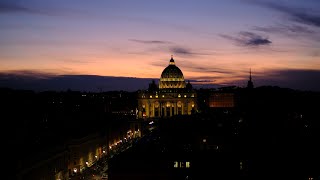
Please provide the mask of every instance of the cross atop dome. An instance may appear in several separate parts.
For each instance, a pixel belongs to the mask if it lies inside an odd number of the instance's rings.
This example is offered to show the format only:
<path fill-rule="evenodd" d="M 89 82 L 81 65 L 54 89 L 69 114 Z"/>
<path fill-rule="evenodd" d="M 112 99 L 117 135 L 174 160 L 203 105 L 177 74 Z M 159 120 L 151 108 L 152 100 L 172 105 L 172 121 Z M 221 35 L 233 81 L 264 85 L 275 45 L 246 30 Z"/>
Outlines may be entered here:
<path fill-rule="evenodd" d="M 174 58 L 173 60 L 173 55 L 171 55 L 171 59 L 170 60 L 169 65 L 175 65 Z"/>

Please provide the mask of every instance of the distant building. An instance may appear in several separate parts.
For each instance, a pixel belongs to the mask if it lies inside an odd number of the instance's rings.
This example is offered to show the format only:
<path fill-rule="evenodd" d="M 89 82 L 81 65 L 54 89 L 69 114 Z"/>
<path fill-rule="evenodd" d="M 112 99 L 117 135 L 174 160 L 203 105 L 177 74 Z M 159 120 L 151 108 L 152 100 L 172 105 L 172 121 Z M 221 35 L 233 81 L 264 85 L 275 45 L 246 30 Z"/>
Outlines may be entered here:
<path fill-rule="evenodd" d="M 71 139 L 68 143 L 69 156 L 70 158 L 68 165 L 68 171 L 70 176 L 74 176 L 78 175 L 83 172 L 86 168 L 90 167 L 96 163 L 99 159 L 106 155 L 107 150 L 107 140 L 103 137 L 102 137 L 95 133 L 96 134 L 91 134 L 81 138 L 77 138 Z"/>
<path fill-rule="evenodd" d="M 61 147 L 57 148 L 57 147 L 50 150 L 54 152 L 45 152 L 39 153 L 36 157 L 36 155 L 32 156 L 31 157 L 29 153 L 24 156 L 30 156 L 29 159 L 21 162 L 19 162 L 20 168 L 16 174 L 16 179 L 20 180 L 33 179 L 49 179 L 47 180 L 55 179 L 59 179 L 64 180 L 68 179 L 69 175 L 69 172 L 67 171 L 68 165 L 68 158 L 69 154 L 65 147 Z"/>
<path fill-rule="evenodd" d="M 196 93 L 192 88 L 190 82 L 186 83 L 182 72 L 175 64 L 173 57 L 170 58 L 169 65 L 163 70 L 159 83 L 158 87 L 154 81 L 149 85 L 149 89 L 147 91 L 143 91 L 138 94 L 138 109 L 137 114 L 138 118 L 147 118 L 168 117 L 176 115 L 189 115 L 197 110 Z"/>
<path fill-rule="evenodd" d="M 231 108 L 235 106 L 235 102 L 234 93 L 227 93 L 215 92 L 211 94 L 210 93 L 209 102 L 209 107 L 214 108 Z"/>

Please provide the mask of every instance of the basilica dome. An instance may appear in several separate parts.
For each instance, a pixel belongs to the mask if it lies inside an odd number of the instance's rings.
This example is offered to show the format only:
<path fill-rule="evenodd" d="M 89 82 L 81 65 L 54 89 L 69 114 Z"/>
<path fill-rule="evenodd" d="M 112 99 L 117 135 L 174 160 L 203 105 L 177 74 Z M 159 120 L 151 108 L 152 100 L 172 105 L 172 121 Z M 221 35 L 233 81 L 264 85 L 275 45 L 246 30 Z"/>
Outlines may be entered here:
<path fill-rule="evenodd" d="M 159 83 L 159 87 L 160 89 L 171 88 L 186 88 L 186 85 L 182 71 L 176 66 L 174 60 L 172 56 L 169 63 L 169 64 L 163 71 L 161 75 Z"/>

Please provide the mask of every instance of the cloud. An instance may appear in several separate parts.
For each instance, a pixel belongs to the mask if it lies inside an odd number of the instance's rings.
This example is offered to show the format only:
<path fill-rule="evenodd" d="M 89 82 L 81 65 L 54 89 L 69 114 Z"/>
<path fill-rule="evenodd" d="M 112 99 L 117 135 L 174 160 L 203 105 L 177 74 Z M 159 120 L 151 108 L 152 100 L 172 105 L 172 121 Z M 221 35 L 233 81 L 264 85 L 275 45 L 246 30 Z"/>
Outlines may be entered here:
<path fill-rule="evenodd" d="M 284 13 L 289 16 L 290 20 L 303 24 L 318 27 L 320 27 L 320 14 L 318 13 L 314 13 L 311 9 L 307 9 L 297 8 L 286 6 L 282 4 L 272 3 L 274 2 L 269 2 L 255 1 L 255 3 L 268 8 L 273 9 L 280 12 Z M 320 5 L 319 3 L 318 6 Z"/>
<path fill-rule="evenodd" d="M 313 4 L 307 8 L 305 7 L 308 6 L 308 2 L 304 8 L 300 7 L 302 6 L 296 7 L 292 6 L 293 3 L 288 3 L 286 4 L 274 1 L 273 2 L 269 1 L 259 1 L 247 0 L 249 3 L 270 9 L 274 10 L 283 14 L 284 16 L 283 20 L 279 23 L 269 26 L 255 26 L 251 29 L 253 30 L 262 32 L 287 36 L 292 39 L 303 38 L 307 40 L 312 41 L 318 42 L 320 39 L 320 15 L 319 10 L 320 5 L 320 1 L 314 1 L 309 4 Z"/>
<path fill-rule="evenodd" d="M 167 41 L 153 40 L 146 40 L 132 39 L 127 39 L 130 41 L 139 43 L 148 44 L 171 44 L 171 42 Z"/>
<path fill-rule="evenodd" d="M 315 33 L 315 31 L 310 29 L 309 27 L 297 25 L 291 25 L 277 24 L 272 26 L 262 27 L 255 26 L 254 25 L 253 30 L 270 33 L 277 33 L 289 35 L 306 34 L 311 34 Z"/>
<path fill-rule="evenodd" d="M 31 9 L 20 5 L 12 2 L 7 1 L 7 3 L 5 0 L 4 2 L 0 2 L 0 13 L 14 13 L 18 12 L 31 13 L 35 13 L 37 12 Z"/>
<path fill-rule="evenodd" d="M 170 50 L 172 54 L 183 56 L 187 56 L 202 55 L 212 55 L 212 53 L 208 53 L 196 52 L 190 49 L 190 48 L 179 46 L 172 46 L 174 47 L 170 47 L 169 50 Z"/>
<path fill-rule="evenodd" d="M 62 7 L 56 8 L 51 6 L 49 7 L 43 7 L 47 4 L 43 3 L 44 6 L 40 8 L 41 7 L 31 7 L 32 3 L 27 4 L 30 6 L 23 5 L 19 3 L 15 2 L 12 2 L 15 0 L 0 0 L 0 14 L 15 13 L 33 14 L 37 15 L 54 16 L 66 16 L 82 18 L 92 18 L 85 11 L 81 11 L 72 9 L 66 9 Z"/>
<path fill-rule="evenodd" d="M 182 71 L 198 72 L 207 73 L 211 73 L 228 74 L 232 74 L 236 72 L 229 70 L 221 68 L 211 67 L 206 64 L 205 65 L 193 63 L 194 62 L 186 62 L 182 64 L 179 64 L 178 67 L 182 69 Z M 159 67 L 164 67 L 167 63 L 166 61 L 165 63 L 162 61 L 156 61 L 158 62 L 154 62 L 150 63 L 151 65 Z"/>
<path fill-rule="evenodd" d="M 144 89 L 148 88 L 148 84 L 154 79 L 150 78 L 144 78 L 122 77 L 107 76 L 85 75 L 58 75 L 51 73 L 47 73 L 36 71 L 25 70 L 20 71 L 0 73 L 0 87 L 7 87 L 17 89 L 22 89 L 40 91 L 52 90 L 59 91 L 64 91 L 70 89 L 80 91 L 90 91 L 94 92 L 118 90 L 133 91 L 140 89 Z M 262 86 L 276 86 L 294 89 L 307 90 L 320 91 L 320 79 L 320 70 L 290 69 L 282 69 L 278 70 L 271 70 L 263 72 L 253 72 L 253 82 L 255 87 Z M 234 85 L 245 86 L 249 77 L 246 73 L 241 74 L 233 74 L 234 80 L 231 80 L 223 74 L 192 77 L 188 78 L 195 88 L 213 88 L 223 86 L 230 86 Z"/>
<path fill-rule="evenodd" d="M 163 51 L 164 49 L 168 49 L 168 52 L 169 50 L 171 54 L 183 56 L 187 56 L 202 55 L 209 55 L 211 54 L 207 54 L 193 51 L 189 48 L 177 45 L 174 45 L 175 43 L 169 41 L 153 40 L 147 40 L 131 39 L 127 39 L 130 41 L 143 44 L 150 44 L 159 45 L 159 47 L 153 48 L 155 47 L 151 48 L 148 47 L 148 51 Z M 139 54 L 144 53 L 146 52 L 130 52 L 130 54 Z"/>
<path fill-rule="evenodd" d="M 173 52 L 173 54 L 191 55 L 193 54 L 189 49 L 181 47 L 173 47 L 169 49 Z"/>
<path fill-rule="evenodd" d="M 261 85 L 276 85 L 282 87 L 286 87 L 294 89 L 320 91 L 320 84 L 316 82 L 320 82 L 320 70 L 316 70 L 294 69 L 281 69 L 279 70 L 271 70 L 267 72 L 266 71 L 264 76 L 260 76 L 256 78 L 256 81 L 260 82 Z M 270 83 L 268 84 L 265 83 Z"/>
<path fill-rule="evenodd" d="M 148 45 L 152 44 L 157 46 L 147 46 L 147 48 L 142 51 L 136 52 L 129 52 L 129 54 L 137 54 L 142 55 L 142 54 L 158 52 L 165 53 L 170 53 L 173 55 L 177 55 L 187 57 L 187 56 L 191 57 L 197 55 L 211 55 L 215 54 L 211 52 L 205 53 L 199 50 L 195 50 L 190 48 L 179 45 L 176 44 L 176 43 L 168 41 L 154 40 L 145 40 L 131 39 L 127 39 L 130 41 L 142 44 L 148 44 Z"/>
<path fill-rule="evenodd" d="M 141 89 L 146 89 L 151 81 L 151 78 L 144 78 L 122 77 L 107 76 L 87 75 L 55 75 L 30 71 L 21 72 L 17 72 L 5 73 L 0 73 L 0 87 L 5 87 L 9 88 L 30 90 L 39 91 L 46 91 L 50 90 L 57 91 L 65 91 L 69 89 L 79 91 L 89 91 L 93 92 L 106 91 L 120 90 L 131 91 L 135 91 Z M 40 76 L 46 78 L 39 78 Z"/>
<path fill-rule="evenodd" d="M 207 65 L 200 65 L 192 63 L 186 63 L 182 65 L 181 66 L 181 67 L 188 71 L 197 72 L 211 73 L 228 74 L 232 74 L 235 72 L 221 68 L 211 67 Z"/>
<path fill-rule="evenodd" d="M 243 32 L 239 32 L 238 36 L 236 37 L 228 35 L 223 34 L 219 35 L 223 38 L 233 41 L 236 45 L 241 46 L 256 47 L 268 45 L 272 43 L 267 37 L 264 37 L 258 34 L 252 32 L 242 31 Z"/>
<path fill-rule="evenodd" d="M 43 79 L 54 77 L 58 74 L 52 73 L 45 73 L 41 71 L 33 70 L 11 70 L 13 71 L 1 72 L 0 74 L 2 78 L 8 77 L 7 78 L 13 77 L 28 78 Z"/>

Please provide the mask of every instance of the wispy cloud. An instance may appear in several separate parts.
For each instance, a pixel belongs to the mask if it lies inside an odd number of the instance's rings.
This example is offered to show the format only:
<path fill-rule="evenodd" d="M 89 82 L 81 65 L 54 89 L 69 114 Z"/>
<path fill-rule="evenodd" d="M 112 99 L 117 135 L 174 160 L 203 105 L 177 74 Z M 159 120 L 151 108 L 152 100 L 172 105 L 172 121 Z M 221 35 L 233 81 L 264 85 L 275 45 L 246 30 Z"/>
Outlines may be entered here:
<path fill-rule="evenodd" d="M 16 76 L 17 77 L 30 77 L 38 79 L 45 79 L 57 76 L 57 74 L 53 73 L 46 72 L 37 70 L 13 70 L 9 71 L 1 72 L 0 74 L 2 78 L 7 76 L 8 77 Z"/>
<path fill-rule="evenodd" d="M 318 13 L 316 13 L 309 9 L 305 9 L 287 6 L 283 4 L 279 3 L 269 2 L 271 1 L 266 2 L 262 1 L 254 1 L 254 3 L 255 3 L 262 6 L 284 13 L 289 16 L 290 20 L 303 24 L 318 27 L 320 27 L 320 14 Z M 319 6 L 320 4 L 320 3 L 318 4 Z"/>
<path fill-rule="evenodd" d="M 141 44 L 150 45 L 155 45 L 153 46 L 147 46 L 145 50 L 142 52 L 129 52 L 129 54 L 144 54 L 149 53 L 160 52 L 171 53 L 171 54 L 186 57 L 191 57 L 197 55 L 211 55 L 215 54 L 212 52 L 208 52 L 206 53 L 200 50 L 196 50 L 182 45 L 179 45 L 173 42 L 168 41 L 156 40 L 147 40 L 131 39 L 127 39 L 130 41 Z"/>
<path fill-rule="evenodd" d="M 212 53 L 208 53 L 196 52 L 192 50 L 189 48 L 181 46 L 172 46 L 174 47 L 170 47 L 170 50 L 172 54 L 174 54 L 184 56 L 202 55 L 212 55 Z"/>
<path fill-rule="evenodd" d="M 54 7 L 50 7 L 42 6 L 41 8 L 32 6 L 32 2 L 27 5 L 16 2 L 12 0 L 1 0 L 0 5 L 0 14 L 16 13 L 31 14 L 39 15 L 52 16 L 66 16 L 82 18 L 86 18 L 91 17 L 87 12 L 72 9 L 68 9 L 61 7 L 58 8 Z M 42 4 L 45 5 L 45 3 Z"/>
<path fill-rule="evenodd" d="M 301 38 L 306 40 L 318 42 L 320 39 L 320 17 L 319 8 L 316 12 L 315 10 L 317 3 L 320 8 L 320 1 L 314 2 L 315 6 L 314 7 L 304 8 L 298 7 L 294 7 L 290 4 L 285 4 L 280 2 L 262 1 L 248 1 L 253 4 L 274 10 L 283 14 L 284 16 L 280 23 L 275 23 L 274 25 L 264 26 L 253 26 L 252 30 L 261 32 L 271 34 L 286 36 L 292 39 L 297 39 L 298 37 L 300 42 Z"/>
<path fill-rule="evenodd" d="M 108 91 L 118 90 L 133 91 L 140 89 L 146 88 L 152 79 L 148 78 L 119 77 L 111 76 L 84 75 L 54 75 L 47 73 L 37 71 L 29 70 L 25 70 L 21 71 L 0 72 L 0 87 L 5 87 L 17 89 L 22 89 L 40 91 L 54 90 L 57 91 L 65 91 L 69 89 L 80 91 L 89 91 L 93 92 Z M 82 85 L 86 83 L 86 86 Z"/>
<path fill-rule="evenodd" d="M 264 76 L 261 76 L 253 77 L 254 81 L 258 83 L 260 85 L 274 85 L 282 87 L 305 90 L 315 90 L 320 91 L 320 84 L 315 82 L 320 82 L 320 70 L 297 69 L 281 69 L 279 70 L 271 70 L 264 72 Z"/>
<path fill-rule="evenodd" d="M 254 72 L 253 76 L 253 82 L 255 87 L 264 86 L 279 86 L 279 87 L 295 89 L 306 90 L 320 91 L 320 84 L 315 82 L 320 82 L 320 70 L 296 69 L 281 69 L 273 70 L 271 69 L 266 71 L 260 72 Z M 248 79 L 248 74 L 244 73 L 239 73 L 241 74 L 234 75 L 230 78 L 226 78 L 225 75 L 218 75 L 204 76 L 190 77 L 191 82 L 194 84 L 214 84 L 220 86 L 228 86 L 232 85 L 241 86 L 245 87 Z"/>
<path fill-rule="evenodd" d="M 154 40 L 146 40 L 132 39 L 127 39 L 130 41 L 138 43 L 149 44 L 171 44 L 173 43 L 168 41 Z"/>
<path fill-rule="evenodd" d="M 0 2 L 0 13 L 14 13 L 18 12 L 29 13 L 37 13 L 36 11 L 30 8 L 22 6 L 16 3 L 8 1 L 3 1 L 5 2 Z"/>
<path fill-rule="evenodd" d="M 231 70 L 220 68 L 209 66 L 206 64 L 197 64 L 192 62 L 188 62 L 184 61 L 186 62 L 177 65 L 184 71 L 195 72 L 208 73 L 230 74 L 234 74 L 235 72 Z M 151 65 L 159 67 L 163 67 L 166 65 L 162 62 L 164 61 L 158 61 L 150 63 Z"/>
<path fill-rule="evenodd" d="M 289 6 L 288 4 L 278 3 L 267 1 L 269 2 L 263 1 L 249 1 L 254 4 L 274 10 L 279 12 L 285 15 L 282 22 L 269 26 L 262 27 L 256 26 L 252 28 L 253 30 L 267 33 L 276 34 L 292 37 L 299 38 L 305 38 L 311 40 L 316 40 L 316 41 L 320 40 L 320 13 L 313 10 L 312 11 L 312 7 L 307 8 L 295 7 Z M 315 1 L 314 3 L 318 3 L 318 7 L 320 7 L 320 1 L 318 2 Z"/>
<path fill-rule="evenodd" d="M 293 39 L 300 40 L 301 38 L 307 40 L 315 41 L 319 41 L 320 39 L 320 31 L 315 30 L 314 28 L 312 29 L 308 26 L 304 25 L 288 24 L 289 25 L 283 24 L 274 24 L 276 25 L 267 26 L 263 27 L 255 26 L 251 29 L 257 31 L 258 31 L 275 35 L 279 35 L 287 37 Z"/>
<path fill-rule="evenodd" d="M 223 34 L 219 35 L 223 38 L 233 41 L 236 45 L 240 46 L 257 47 L 262 46 L 269 45 L 273 42 L 266 37 L 262 37 L 264 36 L 251 32 L 243 31 L 242 32 L 238 32 L 240 33 L 236 36 L 232 36 Z"/>
<path fill-rule="evenodd" d="M 278 33 L 285 34 L 291 36 L 291 35 L 304 34 L 311 34 L 315 33 L 315 31 L 306 26 L 295 25 L 275 24 L 277 25 L 263 27 L 259 27 L 257 26 L 253 27 L 253 30 L 269 33 Z"/>

